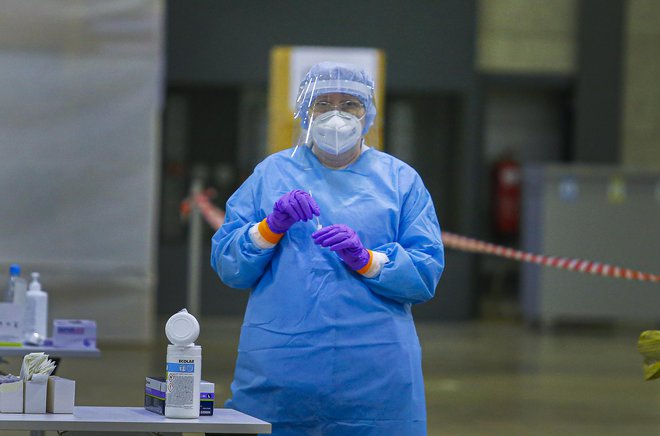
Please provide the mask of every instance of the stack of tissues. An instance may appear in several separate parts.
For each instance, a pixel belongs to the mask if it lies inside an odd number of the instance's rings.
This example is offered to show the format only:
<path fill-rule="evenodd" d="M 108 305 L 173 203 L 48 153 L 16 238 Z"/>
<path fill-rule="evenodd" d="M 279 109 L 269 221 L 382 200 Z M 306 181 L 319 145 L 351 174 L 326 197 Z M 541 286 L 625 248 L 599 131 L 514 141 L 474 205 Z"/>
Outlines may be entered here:
<path fill-rule="evenodd" d="M 24 357 L 20 372 L 20 376 L 23 380 L 25 385 L 24 396 L 24 413 L 46 413 L 47 388 L 49 376 L 54 371 L 56 364 L 47 358 L 49 357 L 43 353 L 30 353 Z"/>
<path fill-rule="evenodd" d="M 25 381 L 41 381 L 46 382 L 48 378 L 55 369 L 56 364 L 47 357 L 50 357 L 42 352 L 40 353 L 31 353 L 25 356 L 24 357 L 19 377 Z"/>

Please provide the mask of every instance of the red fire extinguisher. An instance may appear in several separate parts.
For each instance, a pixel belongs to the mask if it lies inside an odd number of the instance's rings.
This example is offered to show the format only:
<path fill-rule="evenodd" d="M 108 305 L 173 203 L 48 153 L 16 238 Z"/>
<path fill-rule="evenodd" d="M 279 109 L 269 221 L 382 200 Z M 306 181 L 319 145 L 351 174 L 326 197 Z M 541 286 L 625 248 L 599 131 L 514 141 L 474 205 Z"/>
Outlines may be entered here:
<path fill-rule="evenodd" d="M 498 236 L 505 237 L 511 237 L 518 235 L 520 220 L 521 182 L 521 170 L 520 165 L 517 161 L 510 159 L 503 159 L 496 162 L 493 167 L 492 214 L 493 229 Z"/>

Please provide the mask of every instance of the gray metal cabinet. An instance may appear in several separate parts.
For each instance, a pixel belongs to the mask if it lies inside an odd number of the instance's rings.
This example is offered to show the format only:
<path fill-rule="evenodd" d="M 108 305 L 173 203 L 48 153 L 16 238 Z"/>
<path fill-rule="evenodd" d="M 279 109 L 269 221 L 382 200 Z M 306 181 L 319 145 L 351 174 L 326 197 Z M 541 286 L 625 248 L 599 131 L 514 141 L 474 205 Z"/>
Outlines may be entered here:
<path fill-rule="evenodd" d="M 600 166 L 549 166 L 527 166 L 523 172 L 522 249 L 554 256 L 586 259 L 658 274 L 660 270 L 660 172 Z M 521 298 L 525 320 L 547 325 L 565 321 L 572 322 L 620 322 L 655 325 L 660 319 L 660 284 L 648 283 L 608 278 L 529 264 L 523 264 L 521 280 Z"/>

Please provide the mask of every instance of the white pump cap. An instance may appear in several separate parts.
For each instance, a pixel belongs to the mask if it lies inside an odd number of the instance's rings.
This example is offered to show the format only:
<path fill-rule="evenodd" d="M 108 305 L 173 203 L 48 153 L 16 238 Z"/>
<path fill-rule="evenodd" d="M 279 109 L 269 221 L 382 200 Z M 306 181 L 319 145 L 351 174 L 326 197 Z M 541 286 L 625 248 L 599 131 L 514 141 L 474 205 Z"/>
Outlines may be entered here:
<path fill-rule="evenodd" d="M 181 311 L 171 316 L 167 322 L 165 328 L 166 336 L 172 344 L 180 346 L 193 345 L 194 341 L 198 338 L 200 330 L 199 324 L 196 318 L 192 315 L 188 313 L 186 309 L 182 309 Z"/>
<path fill-rule="evenodd" d="M 32 281 L 29 286 L 29 290 L 32 291 L 40 291 L 42 290 L 41 285 L 39 281 L 40 275 L 38 272 L 33 272 L 32 274 L 31 272 L 32 280 Z"/>

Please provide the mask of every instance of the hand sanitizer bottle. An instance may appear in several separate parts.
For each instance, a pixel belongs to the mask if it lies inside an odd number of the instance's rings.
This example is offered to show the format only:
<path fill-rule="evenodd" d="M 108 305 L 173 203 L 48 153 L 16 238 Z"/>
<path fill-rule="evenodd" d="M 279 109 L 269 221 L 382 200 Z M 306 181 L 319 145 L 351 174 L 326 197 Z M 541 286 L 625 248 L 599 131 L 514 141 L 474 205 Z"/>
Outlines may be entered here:
<path fill-rule="evenodd" d="M 29 286 L 26 296 L 26 305 L 24 329 L 24 334 L 34 337 L 36 332 L 38 341 L 43 341 L 47 336 L 48 306 L 48 294 L 43 290 L 39 281 L 40 275 L 38 272 L 32 272 L 32 281 Z"/>
<path fill-rule="evenodd" d="M 168 338 L 172 345 L 167 346 L 165 416 L 169 418 L 198 418 L 200 411 L 200 390 L 202 357 L 201 352 L 201 347 L 193 343 L 198 337 L 200 329 L 199 324 L 195 317 L 184 309 L 170 317 L 166 324 L 165 330 Z"/>

